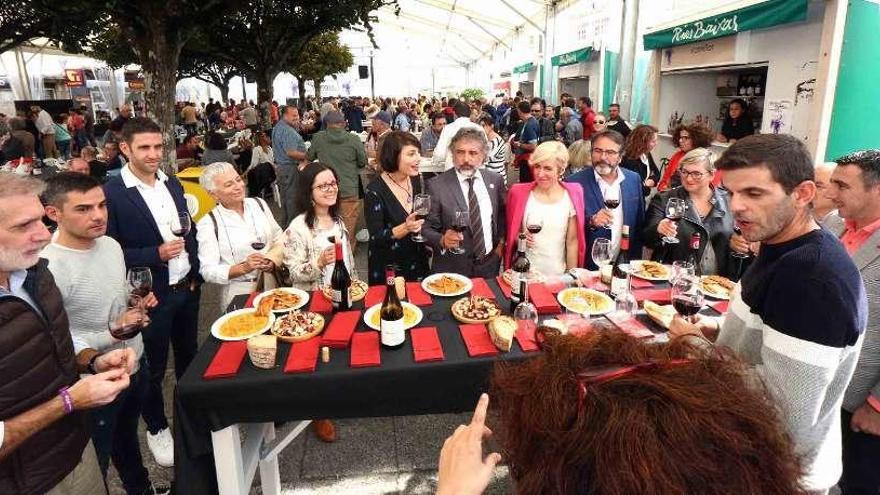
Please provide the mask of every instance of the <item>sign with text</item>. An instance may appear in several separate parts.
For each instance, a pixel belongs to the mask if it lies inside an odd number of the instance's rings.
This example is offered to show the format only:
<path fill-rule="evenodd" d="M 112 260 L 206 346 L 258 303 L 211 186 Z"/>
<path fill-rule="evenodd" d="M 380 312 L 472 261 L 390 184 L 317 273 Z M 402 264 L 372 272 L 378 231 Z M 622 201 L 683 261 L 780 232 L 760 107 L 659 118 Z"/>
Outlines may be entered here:
<path fill-rule="evenodd" d="M 85 86 L 85 77 L 83 69 L 64 69 L 65 83 L 68 88 L 79 87 Z"/>
<path fill-rule="evenodd" d="M 736 57 L 736 35 L 722 38 L 662 49 L 661 70 L 673 70 L 691 67 L 726 65 L 735 63 Z"/>
<path fill-rule="evenodd" d="M 535 68 L 535 64 L 531 62 L 514 67 L 513 72 L 514 74 L 525 73 L 531 72 Z"/>
<path fill-rule="evenodd" d="M 592 47 L 587 47 L 578 50 L 555 56 L 551 58 L 551 64 L 554 66 L 563 66 L 576 64 L 585 61 L 589 60 L 592 53 Z"/>
<path fill-rule="evenodd" d="M 648 50 L 680 45 L 713 39 L 755 29 L 766 28 L 782 24 L 806 20 L 807 14 L 808 0 L 769 0 L 729 12 L 713 16 L 654 32 L 646 33 L 643 38 L 644 49 Z"/>
<path fill-rule="evenodd" d="M 141 80 L 134 80 L 128 81 L 128 86 L 130 90 L 137 91 L 143 91 L 145 88 L 145 83 L 143 79 L 139 79 Z"/>

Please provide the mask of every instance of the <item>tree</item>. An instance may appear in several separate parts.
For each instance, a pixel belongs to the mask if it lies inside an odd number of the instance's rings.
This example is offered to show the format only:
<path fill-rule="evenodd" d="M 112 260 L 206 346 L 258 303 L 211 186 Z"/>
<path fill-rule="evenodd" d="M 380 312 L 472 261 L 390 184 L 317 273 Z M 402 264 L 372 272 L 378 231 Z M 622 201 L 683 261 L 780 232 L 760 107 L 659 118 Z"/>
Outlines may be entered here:
<path fill-rule="evenodd" d="M 308 42 L 303 50 L 296 55 L 293 66 L 288 71 L 296 77 L 298 82 L 300 101 L 304 101 L 305 97 L 304 81 L 313 81 L 315 88 L 315 96 L 317 101 L 321 100 L 320 87 L 321 83 L 325 77 L 332 76 L 345 71 L 353 65 L 355 59 L 348 47 L 340 43 L 338 32 L 327 32 L 318 35 Z"/>
<path fill-rule="evenodd" d="M 180 65 L 178 71 L 178 79 L 190 77 L 209 83 L 219 88 L 221 93 L 221 101 L 225 104 L 229 99 L 229 84 L 232 78 L 242 73 L 241 69 L 225 60 L 220 59 L 213 48 L 206 43 L 203 36 L 197 36 L 186 45 L 180 54 Z"/>
<path fill-rule="evenodd" d="M 460 97 L 472 101 L 483 97 L 485 94 L 483 90 L 479 88 L 466 88 L 460 93 Z"/>

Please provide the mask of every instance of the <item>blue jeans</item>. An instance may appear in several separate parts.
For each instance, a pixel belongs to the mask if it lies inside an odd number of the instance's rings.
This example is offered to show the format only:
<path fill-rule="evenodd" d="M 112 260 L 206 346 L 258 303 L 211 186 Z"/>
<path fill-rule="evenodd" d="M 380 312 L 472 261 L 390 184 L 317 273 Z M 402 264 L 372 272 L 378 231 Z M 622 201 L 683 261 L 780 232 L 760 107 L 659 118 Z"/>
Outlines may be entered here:
<path fill-rule="evenodd" d="M 131 376 L 129 387 L 121 392 L 113 402 L 107 405 L 93 410 L 91 416 L 93 425 L 92 438 L 103 477 L 106 479 L 109 463 L 111 459 L 118 472 L 119 476 L 128 495 L 139 495 L 150 486 L 148 471 L 144 466 L 139 446 L 138 433 L 138 421 L 149 384 L 148 379 L 149 375 L 146 360 L 141 358 L 139 371 Z"/>
<path fill-rule="evenodd" d="M 159 297 L 159 305 L 150 312 L 151 323 L 142 333 L 145 352 L 149 367 L 149 387 L 142 412 L 148 431 L 154 434 L 168 426 L 165 410 L 162 387 L 167 367 L 169 346 L 173 346 L 175 371 L 177 379 L 181 377 L 197 352 L 197 338 L 200 289 L 196 288 L 193 292 L 187 289 L 167 293 Z"/>

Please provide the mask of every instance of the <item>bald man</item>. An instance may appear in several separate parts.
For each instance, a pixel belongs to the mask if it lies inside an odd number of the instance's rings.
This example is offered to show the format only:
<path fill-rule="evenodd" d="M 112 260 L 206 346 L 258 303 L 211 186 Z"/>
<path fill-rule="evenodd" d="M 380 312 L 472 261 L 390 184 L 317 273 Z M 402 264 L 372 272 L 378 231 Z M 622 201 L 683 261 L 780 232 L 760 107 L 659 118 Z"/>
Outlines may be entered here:
<path fill-rule="evenodd" d="M 827 192 L 831 185 L 830 180 L 833 172 L 836 166 L 835 162 L 827 162 L 822 164 L 817 165 L 815 169 L 815 180 L 817 191 L 813 201 L 813 215 L 817 223 L 829 229 L 835 226 L 840 221 L 833 203 L 828 197 Z"/>
<path fill-rule="evenodd" d="M 88 162 L 82 158 L 73 158 L 68 161 L 68 171 L 73 172 L 90 175 L 90 167 Z"/>

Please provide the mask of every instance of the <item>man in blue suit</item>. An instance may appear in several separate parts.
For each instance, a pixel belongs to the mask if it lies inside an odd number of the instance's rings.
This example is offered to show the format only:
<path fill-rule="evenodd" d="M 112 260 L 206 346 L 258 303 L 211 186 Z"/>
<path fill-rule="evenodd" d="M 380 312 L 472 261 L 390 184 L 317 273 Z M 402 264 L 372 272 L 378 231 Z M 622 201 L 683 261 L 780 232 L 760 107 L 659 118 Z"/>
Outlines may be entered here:
<path fill-rule="evenodd" d="M 160 303 L 151 313 L 151 325 L 143 331 L 144 348 L 149 366 L 150 384 L 142 412 L 148 430 L 147 443 L 158 464 L 165 466 L 173 466 L 173 442 L 164 411 L 162 385 L 167 365 L 169 345 L 173 345 L 176 376 L 180 378 L 196 353 L 200 282 L 195 225 L 180 239 L 172 233 L 172 227 L 180 227 L 178 214 L 188 215 L 183 189 L 176 177 L 167 175 L 160 170 L 163 147 L 163 137 L 157 123 L 143 117 L 129 119 L 122 129 L 123 141 L 119 146 L 129 159 L 119 175 L 109 180 L 105 186 L 108 208 L 108 234 L 121 244 L 127 268 L 148 267 L 152 273 L 153 291 Z"/>
<path fill-rule="evenodd" d="M 591 157 L 593 165 L 567 178 L 568 182 L 579 183 L 583 188 L 585 201 L 587 253 L 591 252 L 593 243 L 599 238 L 611 238 L 614 257 L 619 249 L 623 224 L 629 226 L 630 240 L 629 252 L 632 259 L 642 258 L 642 241 L 640 237 L 645 215 L 645 204 L 641 189 L 641 179 L 637 173 L 619 167 L 624 139 L 620 133 L 612 130 L 606 130 L 594 134 L 591 140 L 592 146 Z M 605 200 L 619 200 L 619 205 L 614 208 L 606 207 Z M 598 268 L 591 257 L 587 255 L 587 267 L 594 270 Z"/>

